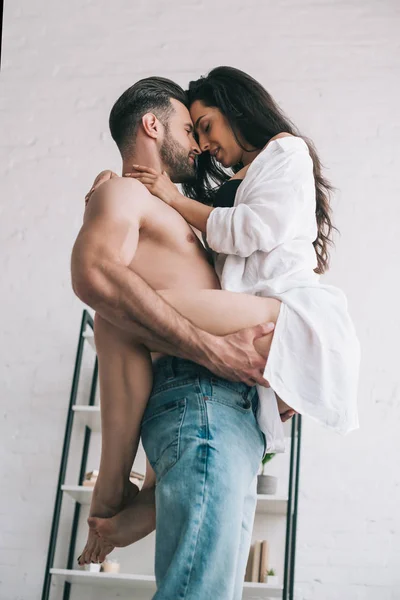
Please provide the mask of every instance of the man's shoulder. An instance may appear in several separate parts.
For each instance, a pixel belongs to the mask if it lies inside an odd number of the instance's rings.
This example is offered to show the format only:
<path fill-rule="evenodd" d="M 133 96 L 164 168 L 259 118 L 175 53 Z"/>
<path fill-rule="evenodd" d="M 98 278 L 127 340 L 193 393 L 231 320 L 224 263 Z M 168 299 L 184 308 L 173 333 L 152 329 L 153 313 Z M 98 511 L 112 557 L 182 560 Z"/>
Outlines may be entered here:
<path fill-rule="evenodd" d="M 96 191 L 101 192 L 103 197 L 112 199 L 115 198 L 127 197 L 133 200 L 139 201 L 149 196 L 150 194 L 146 187 L 141 183 L 135 179 L 127 177 L 114 177 L 101 185 Z"/>
<path fill-rule="evenodd" d="M 135 179 L 122 177 L 114 177 L 98 187 L 92 195 L 89 201 L 87 208 L 97 212 L 104 212 L 111 214 L 122 216 L 143 211 L 148 201 L 150 194 L 146 187 L 141 183 Z"/>

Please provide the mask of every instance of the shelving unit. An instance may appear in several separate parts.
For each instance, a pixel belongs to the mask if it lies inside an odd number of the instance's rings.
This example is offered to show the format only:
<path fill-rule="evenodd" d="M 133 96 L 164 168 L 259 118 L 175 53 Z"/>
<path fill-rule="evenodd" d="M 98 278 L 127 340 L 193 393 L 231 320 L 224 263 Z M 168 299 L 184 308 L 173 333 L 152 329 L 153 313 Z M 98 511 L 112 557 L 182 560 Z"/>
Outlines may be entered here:
<path fill-rule="evenodd" d="M 144 590 L 149 592 L 149 594 L 154 594 L 156 590 L 155 577 L 153 576 L 126 574 L 116 574 L 94 573 L 77 570 L 57 569 L 51 569 L 51 576 L 57 577 L 70 584 L 79 584 L 100 585 L 102 588 L 107 587 L 116 589 L 117 585 L 119 589 Z M 268 598 L 282 598 L 283 587 L 265 584 L 244 583 L 244 589 L 243 600 L 255 600 L 263 597 L 260 592 L 268 593 Z"/>
<path fill-rule="evenodd" d="M 257 495 L 257 512 L 264 514 L 277 514 L 286 515 L 287 511 L 288 498 L 269 495 Z M 91 501 L 93 488 L 87 486 L 73 485 L 62 485 L 61 489 L 63 493 L 71 497 L 74 501 L 79 503 L 82 505 L 90 505 Z"/>
<path fill-rule="evenodd" d="M 156 589 L 154 576 L 122 573 L 118 574 L 96 573 L 74 569 L 75 561 L 75 548 L 81 507 L 90 504 L 93 488 L 82 486 L 85 475 L 90 444 L 91 434 L 100 432 L 100 409 L 95 403 L 98 374 L 98 363 L 95 355 L 89 396 L 87 405 L 76 404 L 85 341 L 95 351 L 93 331 L 93 320 L 88 311 L 84 310 L 80 330 L 61 459 L 56 494 L 41 600 L 49 600 L 52 578 L 63 583 L 63 600 L 69 600 L 72 584 L 99 585 L 116 589 L 127 589 L 141 591 L 153 595 Z M 288 495 L 284 496 L 258 495 L 256 511 L 258 515 L 286 517 L 286 531 L 283 586 L 258 583 L 244 583 L 243 600 L 263 600 L 271 598 L 280 598 L 284 600 L 293 600 L 299 475 L 301 435 L 301 417 L 297 415 L 292 419 L 290 440 Z M 66 569 L 54 568 L 54 562 L 62 504 L 65 496 L 69 502 L 74 502 L 74 508 Z M 74 484 L 65 482 L 72 433 L 74 423 L 85 427 L 78 481 Z"/>

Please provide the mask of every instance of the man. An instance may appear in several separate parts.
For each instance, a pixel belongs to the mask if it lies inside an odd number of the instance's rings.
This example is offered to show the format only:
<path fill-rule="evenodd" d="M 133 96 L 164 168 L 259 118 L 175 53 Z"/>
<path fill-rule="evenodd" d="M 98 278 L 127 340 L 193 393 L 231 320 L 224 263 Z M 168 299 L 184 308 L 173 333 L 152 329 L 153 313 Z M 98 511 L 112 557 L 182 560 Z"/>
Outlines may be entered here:
<path fill-rule="evenodd" d="M 106 322 L 121 336 L 130 332 L 149 348 L 155 348 L 166 356 L 154 355 L 154 385 L 142 425 L 142 437 L 145 450 L 156 473 L 148 465 L 144 487 L 126 510 L 112 519 L 89 519 L 91 531 L 105 541 L 108 550 L 114 545 L 127 545 L 154 529 L 154 496 L 156 505 L 156 555 L 155 568 L 158 600 L 217 598 L 221 600 L 241 598 L 245 567 L 249 548 L 256 501 L 256 475 L 264 449 L 264 440 L 255 420 L 257 397 L 254 384 L 268 385 L 263 376 L 265 361 L 254 349 L 253 339 L 272 332 L 273 324 L 261 325 L 223 337 L 214 336 L 197 328 L 165 302 L 155 289 L 209 287 L 215 274 L 204 258 L 205 250 L 191 228 L 178 213 L 153 196 L 138 181 L 116 177 L 101 186 L 103 213 L 89 211 L 74 248 L 72 260 L 72 280 L 75 293 L 96 311 L 96 323 Z M 199 151 L 183 90 L 171 81 L 161 78 L 148 78 L 137 83 L 124 93 L 114 106 L 110 116 L 110 129 L 123 157 L 123 174 L 135 163 L 166 171 L 174 182 L 182 182 L 194 176 L 195 156 Z M 133 228 L 132 211 L 140 203 L 147 203 L 133 259 L 124 261 L 124 232 Z M 96 202 L 96 190 L 89 203 Z"/>

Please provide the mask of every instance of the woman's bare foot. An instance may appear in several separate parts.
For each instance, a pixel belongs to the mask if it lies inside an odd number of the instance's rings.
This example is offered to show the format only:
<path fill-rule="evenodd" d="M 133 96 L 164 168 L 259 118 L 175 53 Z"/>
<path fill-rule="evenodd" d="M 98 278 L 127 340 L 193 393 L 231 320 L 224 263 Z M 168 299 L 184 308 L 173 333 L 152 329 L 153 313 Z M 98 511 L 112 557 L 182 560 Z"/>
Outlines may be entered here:
<path fill-rule="evenodd" d="M 125 547 L 141 539 L 150 533 L 155 529 L 155 488 L 151 487 L 141 490 L 127 505 L 125 509 L 110 518 L 104 518 L 90 517 L 88 521 L 91 531 L 104 543 L 104 548 Z M 104 560 L 102 552 L 99 556 L 100 561 Z"/>
<path fill-rule="evenodd" d="M 109 554 L 113 549 L 110 545 L 106 543 L 104 539 L 100 538 L 95 529 L 90 524 L 91 520 L 94 516 L 110 518 L 119 512 L 126 506 L 130 504 L 139 491 L 137 486 L 129 482 L 125 490 L 122 494 L 122 500 L 117 501 L 117 497 L 121 498 L 121 494 L 117 495 L 113 498 L 107 496 L 107 502 L 103 501 L 103 497 L 96 481 L 90 511 L 91 515 L 88 520 L 89 528 L 88 538 L 86 544 L 82 553 L 77 560 L 79 565 L 102 562 L 107 554 Z"/>

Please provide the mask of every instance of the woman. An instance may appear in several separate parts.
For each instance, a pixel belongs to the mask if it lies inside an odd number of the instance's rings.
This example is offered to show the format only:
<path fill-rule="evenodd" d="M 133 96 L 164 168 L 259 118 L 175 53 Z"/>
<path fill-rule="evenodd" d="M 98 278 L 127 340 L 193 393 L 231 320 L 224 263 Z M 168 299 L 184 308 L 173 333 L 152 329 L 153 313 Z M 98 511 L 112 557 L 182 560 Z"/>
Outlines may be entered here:
<path fill-rule="evenodd" d="M 322 176 L 319 159 L 312 145 L 299 137 L 294 127 L 259 83 L 241 71 L 221 66 L 205 77 L 190 84 L 188 93 L 191 115 L 203 154 L 199 157 L 197 180 L 193 186 L 184 185 L 184 197 L 165 175 L 135 164 L 129 175 L 138 179 L 154 194 L 180 213 L 189 224 L 201 231 L 215 258 L 215 267 L 222 289 L 262 298 L 268 317 L 276 323 L 272 347 L 263 350 L 268 359 L 264 374 L 272 388 L 257 388 L 260 396 L 258 419 L 267 441 L 275 440 L 275 450 L 283 450 L 283 433 L 280 414 L 290 408 L 315 419 L 328 427 L 344 433 L 358 427 L 356 405 L 359 347 L 343 293 L 336 288 L 320 284 L 319 277 L 328 267 L 328 246 L 332 229 L 329 202 L 330 187 Z M 191 308 L 173 291 L 166 295 L 167 301 L 192 320 Z M 234 170 L 231 178 L 218 165 Z M 198 304 L 204 302 L 199 293 Z M 94 185 L 103 183 L 103 176 Z"/>

